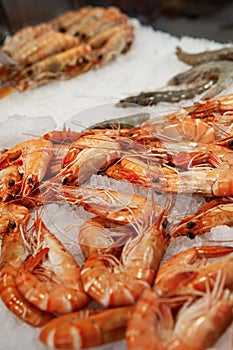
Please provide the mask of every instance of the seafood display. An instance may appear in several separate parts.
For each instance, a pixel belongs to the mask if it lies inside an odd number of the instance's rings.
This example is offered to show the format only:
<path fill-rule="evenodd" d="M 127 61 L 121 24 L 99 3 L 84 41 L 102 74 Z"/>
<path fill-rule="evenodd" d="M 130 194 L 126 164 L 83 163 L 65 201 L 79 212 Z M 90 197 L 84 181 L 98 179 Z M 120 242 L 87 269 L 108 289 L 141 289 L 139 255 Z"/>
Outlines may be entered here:
<path fill-rule="evenodd" d="M 85 72 L 102 66 L 110 62 L 120 55 L 128 51 L 134 39 L 134 27 L 129 21 L 128 17 L 117 8 L 113 6 L 106 8 L 87 6 L 76 10 L 67 12 L 54 19 L 47 23 L 43 23 L 33 26 L 26 26 L 7 38 L 1 48 L 1 52 L 5 55 L 2 64 L 0 60 L 0 91 L 2 97 L 16 91 L 22 91 L 29 88 L 33 88 L 50 82 L 56 79 L 69 79 Z"/>
<path fill-rule="evenodd" d="M 47 347 L 53 349 L 78 349 L 94 347 L 125 339 L 127 349 L 176 349 L 203 350 L 213 346 L 229 327 L 233 319 L 233 244 L 220 239 L 211 241 L 202 238 L 218 225 L 232 226 L 233 197 L 232 117 L 233 95 L 225 95 L 183 107 L 176 112 L 148 118 L 148 114 L 141 114 L 104 121 L 79 131 L 65 127 L 60 130 L 48 130 L 43 134 L 12 145 L 10 149 L 4 149 L 0 156 L 0 297 L 5 306 L 16 318 L 34 328 L 39 328 L 38 339 Z M 75 237 L 70 248 L 57 233 L 56 222 L 49 226 L 46 214 L 50 206 L 56 206 L 54 219 L 58 219 L 60 209 L 65 211 L 69 226 L 75 226 Z M 192 209 L 182 206 L 182 213 L 176 213 L 175 208 L 180 195 L 195 201 L 195 205 Z M 58 28 L 71 20 L 73 13 L 67 14 L 53 22 Z M 172 253 L 171 246 L 182 244 L 180 252 Z M 60 233 L 68 239 L 70 232 L 62 229 Z M 78 222 L 69 220 L 71 211 Z M 192 246 L 182 245 L 184 237 Z M 99 185 L 93 185 L 93 179 L 98 179 Z M 99 12 L 94 11 L 92 16 L 99 16 Z M 81 30 L 74 26 L 72 31 Z M 88 30 L 82 34 L 88 37 Z"/>

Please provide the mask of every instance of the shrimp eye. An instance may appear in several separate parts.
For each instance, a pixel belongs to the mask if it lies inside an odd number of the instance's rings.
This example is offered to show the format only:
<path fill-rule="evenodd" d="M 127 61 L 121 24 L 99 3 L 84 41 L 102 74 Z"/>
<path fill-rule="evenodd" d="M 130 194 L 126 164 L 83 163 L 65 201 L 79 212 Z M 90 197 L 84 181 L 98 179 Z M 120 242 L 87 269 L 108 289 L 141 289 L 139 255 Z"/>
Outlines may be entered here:
<path fill-rule="evenodd" d="M 161 182 L 159 181 L 161 180 L 157 177 L 153 177 L 155 178 L 152 178 L 152 182 L 155 183 Z"/>
<path fill-rule="evenodd" d="M 155 190 L 154 193 L 157 195 L 161 195 L 163 194 L 159 191 Z"/>
<path fill-rule="evenodd" d="M 33 179 L 32 178 L 28 178 L 27 181 L 28 184 L 32 184 L 33 183 Z"/>
<path fill-rule="evenodd" d="M 188 238 L 192 240 L 195 238 L 195 234 L 192 232 L 188 232 L 187 235 Z"/>
<path fill-rule="evenodd" d="M 233 140 L 229 140 L 228 143 L 227 141 L 228 147 L 232 148 L 233 146 Z"/>
<path fill-rule="evenodd" d="M 165 219 L 162 224 L 162 226 L 165 230 L 165 236 L 170 235 L 169 229 L 170 225 L 169 221 L 166 219 Z"/>
<path fill-rule="evenodd" d="M 195 226 L 195 222 L 193 221 L 191 221 L 187 223 L 187 228 L 190 229 L 191 229 Z"/>
<path fill-rule="evenodd" d="M 8 185 L 11 187 L 14 186 L 15 182 L 16 181 L 12 179 L 8 181 Z"/>
<path fill-rule="evenodd" d="M 68 183 L 68 178 L 66 177 L 64 177 L 62 181 L 63 186 L 64 185 L 67 185 Z"/>
<path fill-rule="evenodd" d="M 10 229 L 14 229 L 16 227 L 16 223 L 14 221 L 10 221 L 8 225 L 8 226 Z"/>
<path fill-rule="evenodd" d="M 9 193 L 8 196 L 10 200 L 14 199 L 14 195 L 11 193 Z"/>
<path fill-rule="evenodd" d="M 169 221 L 166 219 L 165 219 L 162 224 L 163 228 L 167 228 L 169 225 Z"/>

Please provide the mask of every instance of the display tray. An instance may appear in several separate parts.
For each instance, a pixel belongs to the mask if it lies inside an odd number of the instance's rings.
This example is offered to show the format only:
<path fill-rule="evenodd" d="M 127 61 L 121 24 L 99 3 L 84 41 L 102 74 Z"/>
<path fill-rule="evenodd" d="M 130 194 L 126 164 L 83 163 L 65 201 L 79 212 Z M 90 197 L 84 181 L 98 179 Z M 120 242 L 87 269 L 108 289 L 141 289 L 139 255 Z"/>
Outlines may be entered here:
<path fill-rule="evenodd" d="M 67 203 L 62 202 L 46 205 L 41 212 L 43 219 L 47 226 L 63 243 L 68 250 L 74 255 L 80 266 L 83 264 L 83 256 L 78 243 L 77 234 L 79 226 L 87 219 L 93 215 L 86 212 L 81 208 L 71 209 Z M 42 350 L 46 348 L 42 345 L 38 339 L 39 329 L 29 326 L 17 318 L 6 308 L 4 304 L 0 300 L 0 311 L 2 323 L 0 330 L 0 348 L 5 348 L 12 350 L 17 346 L 18 349 L 32 349 Z M 43 134 L 48 131 L 59 128 L 53 118 L 49 117 L 39 117 L 35 119 L 18 115 L 15 115 L 0 124 L 0 132 L 2 140 L 4 129 L 4 140 L 2 147 L 7 148 L 14 144 L 29 138 L 33 138 Z M 209 245 L 217 243 L 224 245 L 231 245 L 233 229 L 226 226 L 218 226 L 208 233 L 198 236 L 193 241 L 186 237 L 177 238 L 171 242 L 163 258 L 163 262 L 174 254 L 193 246 Z M 101 120 L 100 115 L 105 115 L 104 121 L 116 116 L 118 111 L 112 104 L 108 105 L 95 107 L 84 111 L 67 120 L 67 125 L 78 131 L 83 122 L 93 121 L 92 117 L 95 116 L 96 123 Z M 191 195 L 177 195 L 170 217 L 177 218 L 176 223 L 187 213 L 194 212 L 202 199 Z M 88 187 L 111 189 L 139 194 L 137 186 L 121 181 L 110 180 L 97 175 L 93 175 L 88 183 Z M 229 327 L 222 337 L 218 341 L 212 349 L 216 350 L 227 349 L 231 348 L 232 327 Z M 126 344 L 124 340 L 112 343 L 96 348 L 97 349 L 122 350 L 126 349 Z M 136 108 L 138 115 L 145 112 L 145 108 Z M 154 199 L 161 204 L 161 195 Z M 92 303 L 89 307 L 97 307 L 96 303 Z M 166 203 L 165 194 L 162 200 Z M 142 195 L 149 194 L 149 190 Z M 131 115 L 128 109 L 127 116 Z M 150 117 L 154 116 L 149 111 Z"/>
<path fill-rule="evenodd" d="M 149 27 L 143 27 L 135 20 L 136 31 L 134 44 L 129 52 L 107 66 L 95 71 L 88 72 L 83 75 L 68 81 L 60 81 L 28 91 L 8 96 L 0 101 L 0 148 L 7 148 L 20 141 L 31 137 L 36 137 L 53 129 L 60 129 L 65 125 L 73 129 L 82 130 L 99 121 L 132 114 L 144 112 L 148 113 L 152 116 L 174 111 L 180 106 L 192 103 L 200 98 L 198 95 L 193 101 L 183 101 L 178 104 L 163 103 L 156 106 L 145 108 L 120 109 L 113 106 L 116 101 L 131 94 L 158 89 L 164 86 L 170 78 L 177 73 L 187 69 L 187 65 L 177 59 L 174 48 L 178 45 L 184 49 L 194 52 L 199 52 L 203 50 L 221 48 L 222 44 L 198 38 L 183 37 L 179 39 L 168 34 L 156 31 Z M 10 350 L 16 349 L 23 350 L 28 349 L 41 350 L 46 349 L 38 340 L 39 329 L 35 329 L 22 322 L 7 310 L 4 304 L 0 301 L 0 317 L 1 321 L 0 334 L 0 348 Z M 44 216 L 45 220 L 49 227 L 64 243 L 74 254 L 80 262 L 76 238 L 77 226 L 71 228 L 71 220 L 77 220 L 78 212 L 66 212 L 66 208 L 62 208 L 65 212 L 65 220 L 61 218 L 56 222 L 55 218 L 57 208 L 46 208 Z M 164 260 L 175 253 L 193 245 L 200 245 L 210 241 L 219 240 L 220 235 L 224 245 L 232 236 L 232 229 L 227 227 L 217 227 L 209 233 L 196 238 L 195 241 L 185 238 L 177 239 L 175 243 L 171 245 L 164 256 Z M 212 349 L 217 350 L 230 350 L 232 346 L 232 326 L 228 329 Z M 179 196 L 176 209 L 180 214 L 182 206 L 191 208 L 197 204 L 193 198 Z M 121 341 L 96 348 L 96 349 L 121 350 L 126 349 L 126 341 Z M 92 187 L 113 185 L 108 183 L 102 184 L 95 176 L 92 180 Z M 224 91 L 225 93 L 233 91 L 233 87 L 230 83 Z"/>

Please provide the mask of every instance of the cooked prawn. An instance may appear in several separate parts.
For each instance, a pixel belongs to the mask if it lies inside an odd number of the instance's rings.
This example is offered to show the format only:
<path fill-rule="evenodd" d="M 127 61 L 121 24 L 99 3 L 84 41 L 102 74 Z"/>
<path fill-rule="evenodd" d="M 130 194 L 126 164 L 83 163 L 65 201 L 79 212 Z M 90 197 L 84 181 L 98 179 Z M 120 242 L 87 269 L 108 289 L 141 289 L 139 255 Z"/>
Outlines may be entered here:
<path fill-rule="evenodd" d="M 206 282 L 211 287 L 216 279 L 218 271 L 220 270 L 224 273 L 225 279 L 224 286 L 231 289 L 233 284 L 232 271 L 233 251 L 233 247 L 227 246 L 197 246 L 185 250 L 169 258 L 158 270 L 154 286 L 154 288 L 160 296 L 191 295 L 196 291 L 203 291 L 206 286 Z"/>
<path fill-rule="evenodd" d="M 68 349 L 79 349 L 88 348 L 123 339 L 125 334 L 127 323 L 132 313 L 133 307 L 131 306 L 127 306 L 107 310 L 99 309 L 82 310 L 71 314 L 61 316 L 55 319 L 42 328 L 39 337 L 42 342 L 47 346 L 51 348 Z"/>
<path fill-rule="evenodd" d="M 6 201 L 13 198 L 20 190 L 20 184 L 21 176 L 19 172 L 18 166 L 14 165 L 11 165 L 4 169 L 0 170 L 0 198 L 4 201 Z"/>
<path fill-rule="evenodd" d="M 174 227 L 170 233 L 174 237 L 183 235 L 187 235 L 190 239 L 195 238 L 195 234 L 196 235 L 202 234 L 210 231 L 210 229 L 219 225 L 224 225 L 233 226 L 233 205 L 232 201 L 227 201 L 221 202 L 221 200 L 217 200 L 213 199 L 212 201 L 208 202 L 196 213 L 191 215 L 187 215 Z"/>
<path fill-rule="evenodd" d="M 169 237 L 165 232 L 165 211 L 160 216 L 158 222 L 151 221 L 148 228 L 148 222 L 138 233 L 135 238 L 129 240 L 124 246 L 120 259 L 118 259 L 111 254 L 97 252 L 88 257 L 83 266 L 81 272 L 82 279 L 85 291 L 94 299 L 103 306 L 118 306 L 134 304 L 137 299 L 143 290 L 150 287 L 153 283 L 159 264 L 169 241 Z"/>
<path fill-rule="evenodd" d="M 127 225 L 121 225 L 105 219 L 99 217 L 95 217 L 86 221 L 79 227 L 78 238 L 79 243 L 86 260 L 90 255 L 91 255 L 99 251 L 104 252 L 118 256 L 121 252 L 125 243 L 132 237 L 135 233 L 133 226 Z"/>
<path fill-rule="evenodd" d="M 128 324 L 126 335 L 127 345 L 128 349 L 138 350 L 149 349 L 172 350 L 176 349 L 185 350 L 201 350 L 206 349 L 213 345 L 221 334 L 224 332 L 231 323 L 233 318 L 232 305 L 233 307 L 233 293 L 229 290 L 224 288 L 224 275 L 220 271 L 211 293 L 207 286 L 202 296 L 198 298 L 195 295 L 186 301 L 175 316 L 171 304 L 174 300 L 167 298 L 161 298 L 152 290 L 145 290 L 142 294 L 138 301 Z"/>
<path fill-rule="evenodd" d="M 22 174 L 21 186 L 20 193 L 25 196 L 30 194 L 39 184 L 45 175 L 49 162 L 52 157 L 53 153 L 53 144 L 48 140 L 41 138 L 24 141 L 14 146 L 9 150 L 3 153 L 3 154 L 0 158 L 0 169 L 3 169 L 9 166 L 14 164 L 18 166 L 18 170 L 20 174 Z"/>
<path fill-rule="evenodd" d="M 30 218 L 30 214 L 29 209 L 22 205 L 16 203 L 10 202 L 0 202 L 0 235 L 8 231 L 9 229 L 18 230 L 20 225 L 21 226 L 26 227 L 27 224 Z"/>
<path fill-rule="evenodd" d="M 37 219 L 35 224 L 38 238 L 38 250 L 35 255 L 30 255 L 21 265 L 15 280 L 18 289 L 27 300 L 38 308 L 45 311 L 62 314 L 77 310 L 87 306 L 90 300 L 84 291 L 80 275 L 80 269 L 74 258 L 65 248 L 62 244 L 45 226 L 41 219 Z"/>
<path fill-rule="evenodd" d="M 211 197 L 216 196 L 216 197 L 231 196 L 233 195 L 233 168 L 224 168 L 208 169 L 194 168 L 193 170 L 187 171 L 171 174 L 166 175 L 166 192 L 171 193 L 191 193 L 200 194 L 207 197 Z"/>
<path fill-rule="evenodd" d="M 37 308 L 26 300 L 19 291 L 15 283 L 15 279 L 18 273 L 18 269 L 29 253 L 26 246 L 21 233 L 22 228 L 18 225 L 16 230 L 10 229 L 4 233 L 2 240 L 0 263 L 1 272 L 0 281 L 0 295 L 2 300 L 8 309 L 12 312 L 23 321 L 28 323 L 33 326 L 41 326 L 48 322 L 52 318 L 53 318 L 52 314 L 42 311 Z"/>
<path fill-rule="evenodd" d="M 87 188 L 81 187 L 67 186 L 63 186 L 54 189 L 56 196 L 58 200 L 65 200 L 69 203 L 72 203 L 79 206 L 83 206 L 85 210 L 93 213 L 98 216 L 121 224 L 125 224 L 139 222 L 147 222 L 149 223 L 159 217 L 161 213 L 161 207 L 148 198 L 133 194 L 111 190 Z"/>
<path fill-rule="evenodd" d="M 120 157 L 120 144 L 116 141 L 114 141 L 111 137 L 106 135 L 102 135 L 99 137 L 95 135 L 88 135 L 85 137 L 79 138 L 78 140 L 71 144 L 70 148 L 64 160 L 64 167 L 59 175 L 63 178 L 63 184 L 71 184 L 73 185 L 81 183 L 88 179 L 91 175 L 96 173 L 105 168 Z"/>

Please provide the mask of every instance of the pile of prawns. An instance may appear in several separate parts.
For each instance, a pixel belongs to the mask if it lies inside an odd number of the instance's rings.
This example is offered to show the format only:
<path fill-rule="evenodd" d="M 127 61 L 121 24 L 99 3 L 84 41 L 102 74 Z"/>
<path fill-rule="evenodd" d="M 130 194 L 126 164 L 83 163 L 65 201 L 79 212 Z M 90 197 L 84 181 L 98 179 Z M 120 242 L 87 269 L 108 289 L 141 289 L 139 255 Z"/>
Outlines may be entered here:
<path fill-rule="evenodd" d="M 213 345 L 231 323 L 233 318 L 233 245 L 195 245 L 160 263 L 170 243 L 183 235 L 192 239 L 220 224 L 232 226 L 233 165 L 232 146 L 233 95 L 226 95 L 185 107 L 174 113 L 152 118 L 132 127 L 92 128 L 77 132 L 68 129 L 51 131 L 40 137 L 27 140 L 3 151 L 0 160 L 0 232 L 1 236 L 0 279 L 0 296 L 7 308 L 22 320 L 35 327 L 41 327 L 39 338 L 49 348 L 68 349 L 88 348 L 125 338 L 128 349 L 188 349 L 192 350 L 205 349 Z M 47 228 L 40 212 L 48 203 L 65 203 L 72 208 L 79 207 L 92 215 L 78 228 L 77 241 L 83 253 L 84 261 L 81 267 L 58 238 Z M 205 203 L 196 213 L 185 215 L 181 221 L 171 225 L 169 216 L 172 198 L 180 192 L 205 198 Z M 94 174 L 129 183 L 133 186 L 149 191 L 151 196 L 89 186 L 89 180 Z M 164 204 L 155 202 L 153 194 L 167 199 Z M 93 300 L 98 307 L 93 308 Z"/>
<path fill-rule="evenodd" d="M 2 64 L 0 60 L 0 98 L 16 91 L 22 91 L 29 88 L 34 88 L 43 84 L 46 84 L 56 79 L 70 79 L 89 70 L 100 67 L 115 59 L 119 55 L 128 51 L 134 39 L 134 28 L 125 14 L 121 12 L 119 8 L 112 6 L 107 8 L 86 6 L 79 9 L 66 12 L 48 22 L 38 24 L 34 26 L 26 26 L 19 30 L 14 34 L 6 39 L 1 48 L 5 55 Z"/>

